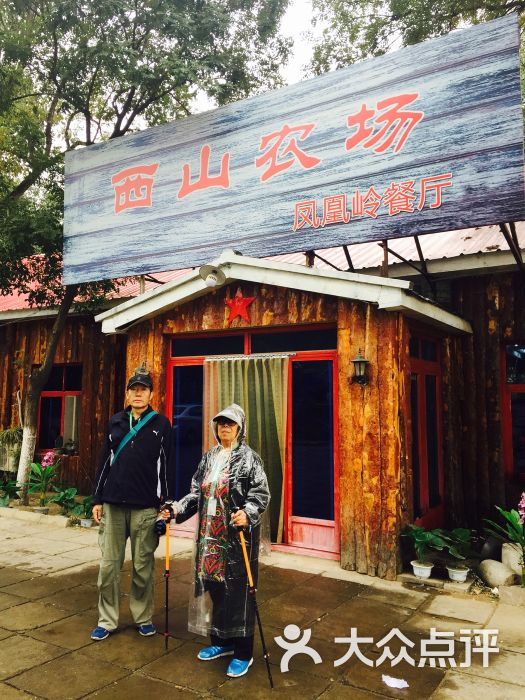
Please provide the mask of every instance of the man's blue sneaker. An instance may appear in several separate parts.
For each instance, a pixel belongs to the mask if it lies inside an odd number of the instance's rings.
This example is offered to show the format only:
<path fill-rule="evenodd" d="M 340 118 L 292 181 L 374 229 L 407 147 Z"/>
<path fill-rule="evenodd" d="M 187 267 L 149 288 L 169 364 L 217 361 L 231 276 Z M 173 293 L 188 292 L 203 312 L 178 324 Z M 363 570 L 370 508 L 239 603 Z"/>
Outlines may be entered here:
<path fill-rule="evenodd" d="M 155 635 L 157 631 L 155 626 L 152 624 L 143 624 L 138 626 L 138 631 L 140 635 L 146 637 L 150 636 Z"/>
<path fill-rule="evenodd" d="M 92 640 L 99 641 L 106 639 L 109 636 L 110 632 L 106 629 L 100 626 L 98 626 L 92 631 L 90 636 Z"/>
<path fill-rule="evenodd" d="M 234 654 L 234 646 L 221 646 L 213 645 L 204 648 L 200 650 L 197 656 L 198 660 L 208 661 L 213 660 L 217 658 Z"/>
<path fill-rule="evenodd" d="M 253 658 L 249 660 L 240 660 L 234 658 L 230 663 L 227 670 L 227 676 L 234 678 L 242 676 L 247 673 L 248 669 L 253 663 Z"/>

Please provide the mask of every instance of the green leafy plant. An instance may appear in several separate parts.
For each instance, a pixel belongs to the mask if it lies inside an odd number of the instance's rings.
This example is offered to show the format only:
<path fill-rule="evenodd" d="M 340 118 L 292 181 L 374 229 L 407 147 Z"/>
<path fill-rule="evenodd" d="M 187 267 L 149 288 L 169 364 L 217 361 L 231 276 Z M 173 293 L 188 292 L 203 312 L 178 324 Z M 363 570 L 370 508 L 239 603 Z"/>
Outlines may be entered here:
<path fill-rule="evenodd" d="M 92 496 L 86 496 L 83 500 L 81 506 L 83 517 L 86 519 L 91 519 L 93 515 L 93 501 Z"/>
<path fill-rule="evenodd" d="M 4 476 L 1 483 L 0 488 L 0 507 L 7 507 L 11 499 L 19 497 L 18 492 L 19 488 L 16 480 L 12 480 L 5 476 Z"/>
<path fill-rule="evenodd" d="M 489 519 L 485 519 L 486 524 L 485 529 L 489 534 L 504 542 L 516 543 L 521 549 L 521 565 L 522 569 L 521 578 L 521 586 L 525 588 L 525 491 L 521 497 L 518 507 L 519 512 L 513 509 L 506 511 L 498 506 L 495 506 L 498 511 L 505 521 L 503 525 Z"/>
<path fill-rule="evenodd" d="M 28 493 L 40 493 L 39 506 L 44 507 L 48 502 L 50 498 L 46 495 L 53 487 L 58 475 L 57 471 L 60 461 L 53 463 L 50 461 L 55 459 L 53 452 L 45 454 L 42 460 L 42 464 L 32 462 L 31 466 L 28 484 Z"/>
<path fill-rule="evenodd" d="M 441 551 L 449 546 L 450 542 L 445 531 L 439 528 L 428 530 L 424 527 L 411 524 L 410 523 L 402 534 L 412 539 L 418 562 L 424 563 L 428 562 L 428 557 L 430 550 Z"/>
<path fill-rule="evenodd" d="M 62 514 L 67 515 L 70 513 L 78 515 L 79 504 L 76 503 L 75 498 L 77 493 L 77 489 L 73 487 L 69 487 L 57 493 L 58 494 L 49 499 L 49 502 L 57 503 L 62 509 Z"/>
<path fill-rule="evenodd" d="M 468 557 L 476 556 L 476 554 L 472 548 L 472 544 L 474 532 L 468 528 L 456 528 L 445 532 L 448 543 L 447 547 L 451 558 L 464 560 Z"/>

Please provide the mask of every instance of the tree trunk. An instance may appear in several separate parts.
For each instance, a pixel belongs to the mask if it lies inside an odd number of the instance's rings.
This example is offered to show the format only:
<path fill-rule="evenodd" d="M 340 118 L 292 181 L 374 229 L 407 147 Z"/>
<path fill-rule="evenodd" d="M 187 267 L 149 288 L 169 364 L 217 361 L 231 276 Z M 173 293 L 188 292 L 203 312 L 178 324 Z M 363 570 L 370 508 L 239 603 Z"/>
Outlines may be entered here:
<path fill-rule="evenodd" d="M 23 435 L 17 478 L 17 482 L 21 487 L 20 492 L 21 500 L 24 505 L 28 505 L 28 478 L 30 467 L 34 457 L 37 433 L 38 406 L 41 393 L 51 372 L 58 343 L 65 326 L 70 308 L 77 292 L 77 286 L 68 286 L 63 299 L 58 309 L 58 313 L 49 336 L 45 357 L 41 366 L 32 371 L 29 381 L 27 393 L 24 400 Z"/>

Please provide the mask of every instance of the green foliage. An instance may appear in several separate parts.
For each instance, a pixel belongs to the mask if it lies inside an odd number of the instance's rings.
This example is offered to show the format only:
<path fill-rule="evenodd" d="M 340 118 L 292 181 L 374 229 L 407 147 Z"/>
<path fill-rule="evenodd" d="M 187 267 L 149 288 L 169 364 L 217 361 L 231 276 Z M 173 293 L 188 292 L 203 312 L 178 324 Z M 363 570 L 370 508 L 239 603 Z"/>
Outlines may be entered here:
<path fill-rule="evenodd" d="M 75 497 L 77 493 L 77 489 L 73 487 L 69 487 L 57 493 L 56 495 L 49 499 L 49 502 L 57 503 L 62 509 L 62 514 L 67 516 L 70 512 L 75 515 L 79 515 L 78 509 L 78 505 L 75 500 Z"/>
<path fill-rule="evenodd" d="M 93 500 L 91 496 L 86 496 L 83 500 L 81 506 L 81 511 L 80 511 L 85 519 L 91 519 L 93 515 Z"/>
<path fill-rule="evenodd" d="M 472 550 L 473 530 L 466 528 L 456 528 L 445 532 L 448 542 L 448 551 L 451 556 L 456 559 L 465 559 L 471 556 L 476 556 L 476 553 Z"/>
<path fill-rule="evenodd" d="M 438 528 L 432 530 L 428 530 L 424 527 L 411 524 L 410 523 L 402 534 L 412 539 L 418 562 L 425 562 L 430 550 L 441 551 L 449 547 L 450 541 L 445 530 Z"/>
<path fill-rule="evenodd" d="M 279 69 L 289 53 L 289 42 L 277 34 L 278 24 L 290 0 L 85 0 L 6 0 L 0 4 L 0 260 L 0 294 L 10 294 L 14 289 L 28 294 L 31 305 L 58 305 L 65 294 L 61 285 L 63 185 L 64 152 L 123 135 L 128 132 L 189 115 L 195 95 L 202 91 L 219 105 L 281 84 Z M 77 301 L 96 307 L 115 286 L 108 283 L 81 286 Z"/>
<path fill-rule="evenodd" d="M 363 59 L 378 56 L 400 47 L 418 43 L 430 38 L 446 34 L 455 29 L 497 18 L 511 12 L 518 12 L 521 16 L 525 11 L 525 0 L 434 0 L 430 2 L 426 0 L 313 0 L 314 17 L 313 24 L 321 23 L 324 27 L 321 40 L 315 45 L 311 69 L 316 74 L 343 67 Z M 524 20 L 522 16 L 519 21 L 523 25 Z"/>
<path fill-rule="evenodd" d="M 0 485 L 0 507 L 7 507 L 11 499 L 18 498 L 19 487 L 16 480 L 12 480 L 4 474 L 2 481 Z"/>
<path fill-rule="evenodd" d="M 0 431 L 0 447 L 12 447 L 20 445 L 22 441 L 22 428 L 18 427 L 14 427 Z"/>
<path fill-rule="evenodd" d="M 51 490 L 58 476 L 57 470 L 58 468 L 58 463 L 51 464 L 45 467 L 37 463 L 32 463 L 30 472 L 28 493 L 40 493 L 39 505 L 42 507 L 48 503 L 49 499 L 47 496 L 47 492 Z"/>
<path fill-rule="evenodd" d="M 525 525 L 519 512 L 513 509 L 506 511 L 498 506 L 495 507 L 504 519 L 504 526 L 489 519 L 485 519 L 486 524 L 485 529 L 489 534 L 504 542 L 508 542 L 516 544 L 521 548 L 521 564 L 522 568 L 521 581 L 521 586 L 525 588 Z M 524 503 L 525 494 L 522 494 L 522 500 L 519 507 Z"/>

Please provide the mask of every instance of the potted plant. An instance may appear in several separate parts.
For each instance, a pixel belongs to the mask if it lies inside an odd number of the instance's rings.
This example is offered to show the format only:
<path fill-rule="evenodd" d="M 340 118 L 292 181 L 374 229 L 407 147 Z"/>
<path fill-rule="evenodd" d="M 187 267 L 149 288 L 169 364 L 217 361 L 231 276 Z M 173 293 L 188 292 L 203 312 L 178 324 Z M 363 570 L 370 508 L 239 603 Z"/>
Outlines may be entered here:
<path fill-rule="evenodd" d="M 409 524 L 403 535 L 412 539 L 417 558 L 411 562 L 415 576 L 425 579 L 429 578 L 434 564 L 429 559 L 429 552 L 431 549 L 440 551 L 446 548 L 448 544 L 445 531 L 438 528 L 428 531 L 425 527 Z"/>
<path fill-rule="evenodd" d="M 470 569 L 464 562 L 469 555 L 473 554 L 472 549 L 472 543 L 473 531 L 467 528 L 457 528 L 446 532 L 448 552 L 453 559 L 446 564 L 450 580 L 458 582 L 465 582 Z"/>
<path fill-rule="evenodd" d="M 49 499 L 49 502 L 57 503 L 62 509 L 62 514 L 67 516 L 69 513 L 78 514 L 73 511 L 78 508 L 79 504 L 76 503 L 75 498 L 77 493 L 77 489 L 73 487 L 70 487 L 56 493 L 58 494 Z"/>
<path fill-rule="evenodd" d="M 50 451 L 43 456 L 41 463 L 32 463 L 29 477 L 28 490 L 29 493 L 40 493 L 39 506 L 32 509 L 36 512 L 47 513 L 48 509 L 47 504 L 50 500 L 47 494 L 53 487 L 53 483 L 58 476 L 57 471 L 59 462 L 54 462 L 55 458 L 54 452 Z"/>
<path fill-rule="evenodd" d="M 521 578 L 521 586 L 525 589 L 525 492 L 523 492 L 518 507 L 518 511 L 513 509 L 506 511 L 498 506 L 496 508 L 503 517 L 505 521 L 505 527 L 489 519 L 485 519 L 486 525 L 485 530 L 491 535 L 504 542 L 508 542 L 516 544 L 521 548 L 521 565 L 522 569 Z"/>
<path fill-rule="evenodd" d="M 81 506 L 81 510 L 83 517 L 81 517 L 80 523 L 81 527 L 91 527 L 93 523 L 92 513 L 93 509 L 92 496 L 88 496 L 83 499 Z"/>

